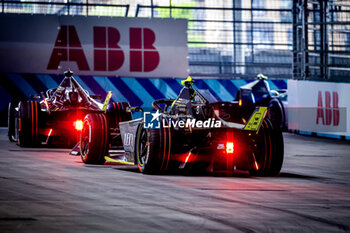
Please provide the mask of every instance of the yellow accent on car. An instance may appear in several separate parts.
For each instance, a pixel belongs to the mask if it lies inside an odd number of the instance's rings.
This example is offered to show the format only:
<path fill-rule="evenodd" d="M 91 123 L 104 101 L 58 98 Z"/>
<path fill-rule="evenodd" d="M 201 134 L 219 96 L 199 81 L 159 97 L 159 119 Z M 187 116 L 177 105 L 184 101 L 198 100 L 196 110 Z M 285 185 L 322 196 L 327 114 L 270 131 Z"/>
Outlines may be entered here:
<path fill-rule="evenodd" d="M 109 91 L 104 102 L 102 109 L 104 112 L 106 110 L 109 103 L 110 99 L 112 95 L 112 93 L 113 92 Z"/>
<path fill-rule="evenodd" d="M 182 80 L 181 83 L 184 87 L 186 84 L 186 83 L 190 83 L 188 84 L 192 85 L 194 84 L 194 80 L 192 80 L 192 79 L 189 75 L 186 80 Z"/>
<path fill-rule="evenodd" d="M 129 162 L 122 160 L 116 160 L 111 158 L 107 156 L 103 157 L 105 158 L 105 161 L 118 163 L 123 164 L 130 165 L 134 165 L 134 164 L 133 162 Z"/>
<path fill-rule="evenodd" d="M 244 128 L 244 130 L 257 131 L 258 131 L 265 116 L 267 112 L 267 107 L 257 107 L 255 111 L 253 113 L 248 122 Z"/>
<path fill-rule="evenodd" d="M 60 86 L 58 86 L 58 88 L 56 90 L 57 93 L 61 93 L 64 88 L 63 88 Z"/>

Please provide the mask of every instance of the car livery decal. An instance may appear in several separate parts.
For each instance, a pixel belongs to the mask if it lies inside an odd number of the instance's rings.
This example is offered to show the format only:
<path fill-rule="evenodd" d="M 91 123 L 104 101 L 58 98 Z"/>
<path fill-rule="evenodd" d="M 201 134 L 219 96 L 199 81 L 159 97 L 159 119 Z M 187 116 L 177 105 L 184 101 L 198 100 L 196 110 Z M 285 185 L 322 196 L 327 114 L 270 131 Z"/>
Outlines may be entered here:
<path fill-rule="evenodd" d="M 267 107 L 257 107 L 256 109 L 250 118 L 248 122 L 244 128 L 244 130 L 257 131 L 258 131 L 264 119 L 267 112 Z"/>

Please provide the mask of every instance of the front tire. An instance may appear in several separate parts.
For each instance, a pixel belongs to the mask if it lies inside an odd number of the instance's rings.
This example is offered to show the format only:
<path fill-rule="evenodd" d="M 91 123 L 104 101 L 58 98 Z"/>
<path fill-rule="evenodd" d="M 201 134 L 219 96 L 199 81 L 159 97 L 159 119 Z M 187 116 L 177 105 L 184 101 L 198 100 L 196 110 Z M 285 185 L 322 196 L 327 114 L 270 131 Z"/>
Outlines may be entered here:
<path fill-rule="evenodd" d="M 108 153 L 108 141 L 109 137 L 108 133 L 109 131 L 107 119 L 105 114 L 99 113 L 90 113 L 85 116 L 83 124 L 83 128 L 81 133 L 80 144 L 80 151 L 81 157 L 83 162 L 87 164 L 104 164 L 105 160 L 105 157 Z"/>
<path fill-rule="evenodd" d="M 39 123 L 39 119 L 41 108 L 39 102 L 33 101 L 22 101 L 19 103 L 19 107 L 18 130 L 18 144 L 22 147 L 35 147 L 40 145 Z"/>
<path fill-rule="evenodd" d="M 151 174 L 155 174 L 167 171 L 170 166 L 171 158 L 171 128 L 162 128 L 162 125 L 160 129 L 146 129 L 141 125 L 140 125 L 136 135 L 135 150 L 136 158 L 139 169 L 142 173 Z"/>
<path fill-rule="evenodd" d="M 269 119 L 265 118 L 257 135 L 253 136 L 253 146 L 251 167 L 249 173 L 254 176 L 277 176 L 279 173 L 282 167 L 284 155 L 284 145 L 282 132 L 280 128 L 273 127 L 272 123 Z"/>

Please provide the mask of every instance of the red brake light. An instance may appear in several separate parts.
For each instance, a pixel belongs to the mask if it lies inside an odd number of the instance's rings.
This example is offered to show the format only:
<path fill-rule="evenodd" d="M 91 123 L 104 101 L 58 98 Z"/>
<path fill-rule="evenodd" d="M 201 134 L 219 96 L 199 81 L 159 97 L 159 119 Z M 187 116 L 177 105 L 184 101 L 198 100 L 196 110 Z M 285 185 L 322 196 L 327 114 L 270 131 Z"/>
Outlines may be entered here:
<path fill-rule="evenodd" d="M 18 121 L 18 131 L 21 131 L 21 118 L 19 116 Z"/>
<path fill-rule="evenodd" d="M 78 120 L 74 122 L 75 129 L 79 131 L 81 131 L 83 127 L 83 123 L 82 120 Z"/>
<path fill-rule="evenodd" d="M 234 143 L 232 142 L 227 142 L 226 145 L 226 151 L 229 155 L 229 152 L 231 155 L 234 151 Z"/>

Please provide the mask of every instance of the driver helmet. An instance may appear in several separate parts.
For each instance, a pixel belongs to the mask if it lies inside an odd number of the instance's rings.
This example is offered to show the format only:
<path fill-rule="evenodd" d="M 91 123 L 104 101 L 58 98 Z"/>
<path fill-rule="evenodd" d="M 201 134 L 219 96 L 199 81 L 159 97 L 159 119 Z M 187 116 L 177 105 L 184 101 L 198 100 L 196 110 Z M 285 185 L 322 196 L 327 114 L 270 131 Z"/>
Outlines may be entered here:
<path fill-rule="evenodd" d="M 192 85 L 194 84 L 194 80 L 190 77 L 192 76 L 188 76 L 186 80 L 181 81 L 181 83 L 183 86 Z"/>

